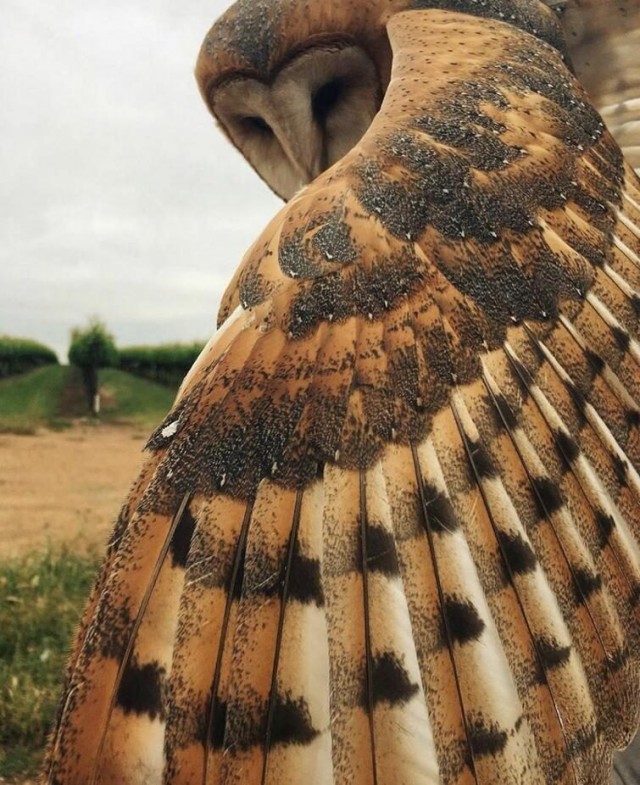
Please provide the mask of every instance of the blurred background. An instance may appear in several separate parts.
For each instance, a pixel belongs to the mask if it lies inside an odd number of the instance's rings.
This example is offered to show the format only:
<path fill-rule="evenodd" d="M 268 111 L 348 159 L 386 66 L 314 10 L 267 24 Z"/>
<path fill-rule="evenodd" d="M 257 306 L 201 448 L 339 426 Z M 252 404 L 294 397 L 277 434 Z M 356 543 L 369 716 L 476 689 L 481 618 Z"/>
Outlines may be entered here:
<path fill-rule="evenodd" d="M 120 344 L 201 339 L 213 332 L 217 302 L 241 256 L 280 204 L 217 130 L 198 93 L 192 70 L 202 41 L 213 21 L 232 3 L 225 0 L 189 0 L 188 4 L 154 0 L 29 1 L 0 0 L 3 24 L 0 29 L 0 107 L 0 333 L 19 334 L 44 341 L 65 358 L 70 328 L 96 313 L 104 320 Z"/>
<path fill-rule="evenodd" d="M 145 439 L 170 407 L 180 379 L 214 329 L 219 300 L 239 260 L 280 204 L 219 132 L 200 97 L 192 71 L 205 32 L 232 1 L 100 0 L 0 0 L 0 503 L 0 782 L 26 783 L 36 773 L 57 697 L 68 646 L 118 509 L 138 471 Z M 72 331 L 76 327 L 75 365 L 67 366 Z"/>

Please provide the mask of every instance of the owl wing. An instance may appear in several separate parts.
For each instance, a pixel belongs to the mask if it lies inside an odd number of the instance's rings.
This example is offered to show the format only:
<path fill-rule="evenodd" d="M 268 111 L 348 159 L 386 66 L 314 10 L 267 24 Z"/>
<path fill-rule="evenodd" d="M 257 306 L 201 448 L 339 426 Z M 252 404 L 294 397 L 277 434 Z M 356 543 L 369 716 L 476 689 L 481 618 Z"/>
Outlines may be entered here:
<path fill-rule="evenodd" d="M 223 302 L 221 326 L 185 381 L 173 410 L 149 442 L 151 456 L 120 517 L 78 638 L 49 758 L 50 783 L 148 783 L 393 785 L 605 785 L 614 750 L 627 744 L 638 726 L 640 637 L 640 342 L 640 182 L 555 50 L 506 24 L 443 11 L 410 11 L 389 20 L 394 74 L 381 111 L 356 149 L 287 204 L 250 250 Z"/>
<path fill-rule="evenodd" d="M 587 90 L 591 99 L 604 118 L 607 125 L 621 147 L 629 163 L 638 170 L 640 166 L 640 4 L 635 0 L 561 0 L 557 3 L 551 0 L 550 4 L 557 6 L 561 14 L 571 57 L 579 79 Z"/>

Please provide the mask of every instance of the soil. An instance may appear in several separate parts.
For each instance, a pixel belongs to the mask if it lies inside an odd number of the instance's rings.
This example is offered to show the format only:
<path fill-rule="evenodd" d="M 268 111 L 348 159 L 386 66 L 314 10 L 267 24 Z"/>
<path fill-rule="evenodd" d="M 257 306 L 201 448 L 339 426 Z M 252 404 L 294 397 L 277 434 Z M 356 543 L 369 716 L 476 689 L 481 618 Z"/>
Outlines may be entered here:
<path fill-rule="evenodd" d="M 42 780 L 38 777 L 27 779 L 27 780 L 19 778 L 5 778 L 0 776 L 0 785 L 42 785 Z"/>
<path fill-rule="evenodd" d="M 148 434 L 130 426 L 77 424 L 63 432 L 43 431 L 34 436 L 0 435 L 0 560 L 52 545 L 69 544 L 77 551 L 105 544 L 120 508 L 143 462 L 142 450 Z"/>

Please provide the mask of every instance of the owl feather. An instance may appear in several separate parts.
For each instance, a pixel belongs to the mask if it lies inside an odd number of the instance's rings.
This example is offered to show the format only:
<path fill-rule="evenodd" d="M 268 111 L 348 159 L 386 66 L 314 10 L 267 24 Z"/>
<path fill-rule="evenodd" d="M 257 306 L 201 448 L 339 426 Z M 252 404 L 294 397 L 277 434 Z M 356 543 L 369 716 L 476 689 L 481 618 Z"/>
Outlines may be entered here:
<path fill-rule="evenodd" d="M 148 442 L 149 458 L 119 518 L 75 644 L 46 770 L 47 783 L 254 785 L 605 785 L 615 752 L 628 744 L 638 728 L 640 704 L 640 181 L 573 74 L 554 14 L 539 3 L 487 1 L 345 3 L 238 2 L 211 31 L 197 68 L 203 95 L 212 102 L 223 80 L 257 73 L 268 83 L 297 41 L 359 37 L 365 48 L 387 36 L 389 52 L 373 60 L 392 63 L 381 107 L 358 144 L 291 198 L 249 250 L 223 300 L 219 328 L 181 387 L 173 410 Z"/>

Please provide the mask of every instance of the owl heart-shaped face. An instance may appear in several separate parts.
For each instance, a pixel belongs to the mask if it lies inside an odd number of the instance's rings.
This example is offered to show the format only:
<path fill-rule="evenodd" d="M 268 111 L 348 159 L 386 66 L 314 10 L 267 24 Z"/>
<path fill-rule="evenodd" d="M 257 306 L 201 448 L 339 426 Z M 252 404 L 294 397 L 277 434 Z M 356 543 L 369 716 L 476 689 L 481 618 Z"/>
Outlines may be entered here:
<path fill-rule="evenodd" d="M 236 76 L 218 85 L 211 97 L 211 107 L 220 123 L 236 146 L 277 194 L 287 199 L 321 172 L 342 158 L 360 139 L 371 123 L 380 106 L 382 89 L 375 64 L 361 47 L 342 42 L 322 42 L 302 51 L 279 71 L 270 82 L 248 77 Z"/>

